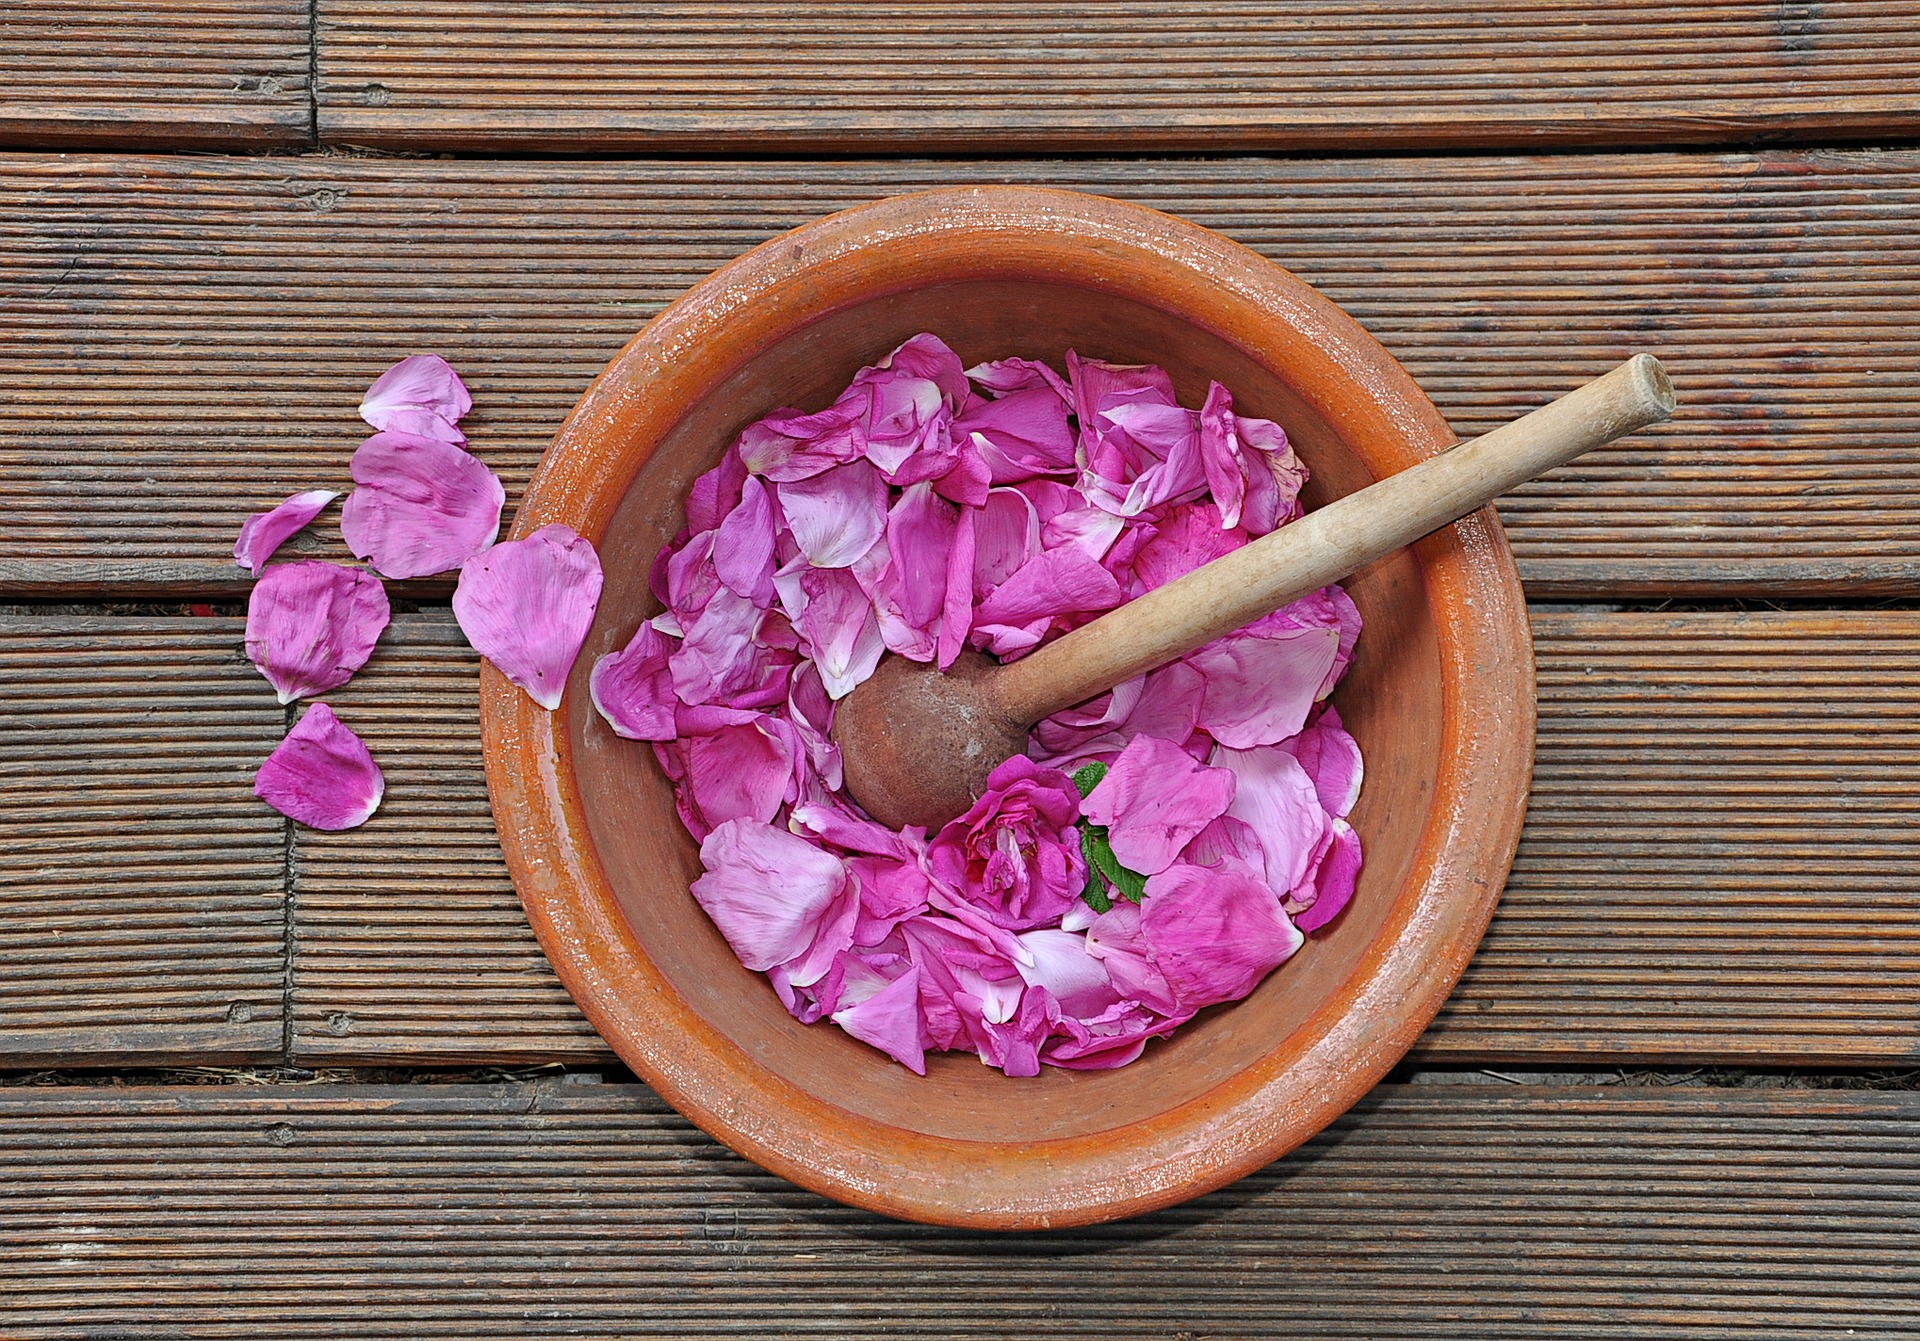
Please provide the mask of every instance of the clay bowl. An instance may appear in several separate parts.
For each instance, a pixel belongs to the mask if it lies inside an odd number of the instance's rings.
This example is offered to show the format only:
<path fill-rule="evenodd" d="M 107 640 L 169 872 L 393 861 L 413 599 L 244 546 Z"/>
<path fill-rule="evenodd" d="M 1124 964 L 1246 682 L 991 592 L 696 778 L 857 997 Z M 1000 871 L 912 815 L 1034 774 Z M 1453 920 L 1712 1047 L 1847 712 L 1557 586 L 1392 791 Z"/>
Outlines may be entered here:
<path fill-rule="evenodd" d="M 658 608 L 647 590 L 650 560 L 682 524 L 685 493 L 745 424 L 779 406 L 823 407 L 860 367 L 922 329 L 942 335 L 967 363 L 1020 352 L 1060 364 L 1065 351 L 1168 367 L 1185 403 L 1198 405 L 1211 375 L 1232 388 L 1239 410 L 1280 421 L 1313 472 L 1310 506 L 1432 455 L 1453 439 L 1442 417 L 1399 365 L 1350 318 L 1281 268 L 1199 226 L 1109 199 L 1033 189 L 972 187 L 878 201 L 778 237 L 701 281 L 648 325 L 600 376 L 554 440 L 519 509 L 513 535 L 564 521 L 599 547 L 606 592 L 560 711 L 548 714 L 487 666 L 481 688 L 487 775 L 505 856 L 535 932 L 574 999 L 619 1056 L 693 1122 L 765 1168 L 839 1200 L 900 1217 L 959 1226 L 1042 1229 L 1119 1218 L 1182 1201 L 1259 1168 L 1312 1136 L 1380 1080 L 1433 1017 L 1481 938 L 1510 865 L 1526 803 L 1534 725 L 1532 665 L 1522 594 L 1502 532 L 1489 509 L 1363 571 L 1347 585 L 1367 625 L 1336 704 L 1365 751 L 1366 785 L 1352 818 L 1366 849 L 1365 873 L 1350 908 L 1243 1002 L 1208 1011 L 1126 1069 L 1010 1079 L 966 1056 L 933 1056 L 922 1079 L 832 1028 L 796 1024 L 761 977 L 742 968 L 687 891 L 701 867 L 649 748 L 614 737 L 590 706 L 588 670 Z"/>

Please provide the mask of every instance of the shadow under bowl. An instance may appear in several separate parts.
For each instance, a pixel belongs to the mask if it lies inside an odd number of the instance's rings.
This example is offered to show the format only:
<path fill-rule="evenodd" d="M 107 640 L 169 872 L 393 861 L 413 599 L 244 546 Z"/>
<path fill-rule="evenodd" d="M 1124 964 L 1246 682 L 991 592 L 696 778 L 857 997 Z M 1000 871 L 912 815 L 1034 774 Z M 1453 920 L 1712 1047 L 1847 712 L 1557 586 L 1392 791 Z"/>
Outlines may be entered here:
<path fill-rule="evenodd" d="M 1166 367 L 1186 404 L 1199 404 L 1213 378 L 1232 390 L 1238 412 L 1278 420 L 1311 470 L 1310 507 L 1428 458 L 1454 440 L 1443 419 L 1400 366 L 1341 310 L 1265 259 L 1189 222 L 1103 198 L 1026 188 L 967 188 L 878 201 L 778 237 L 702 281 L 648 325 L 600 376 L 554 441 L 519 510 L 514 537 L 563 521 L 596 544 L 606 571 L 604 598 L 560 710 L 548 714 L 487 666 L 481 683 L 486 766 L 501 842 L 530 920 L 559 976 L 607 1043 L 681 1112 L 740 1153 L 802 1185 L 858 1206 L 940 1224 L 1013 1229 L 1089 1224 L 1173 1204 L 1242 1176 L 1308 1139 L 1380 1080 L 1431 1020 L 1483 935 L 1512 860 L 1528 791 L 1534 724 L 1532 663 L 1522 590 L 1490 508 L 1366 568 L 1345 585 L 1366 620 L 1352 667 L 1333 700 L 1364 752 L 1367 779 L 1352 818 L 1367 864 L 1350 907 L 1244 1001 L 1207 1011 L 1124 1069 L 1009 1078 L 964 1055 L 932 1055 L 923 1079 L 834 1028 L 795 1023 L 762 976 L 743 969 L 687 890 L 702 868 L 649 747 L 615 737 L 591 707 L 589 668 L 659 610 L 646 581 L 654 554 L 681 528 L 686 492 L 746 424 L 778 407 L 822 408 L 861 368 L 923 329 L 949 342 L 966 365 L 1019 353 L 1062 366 L 1064 353 Z"/>

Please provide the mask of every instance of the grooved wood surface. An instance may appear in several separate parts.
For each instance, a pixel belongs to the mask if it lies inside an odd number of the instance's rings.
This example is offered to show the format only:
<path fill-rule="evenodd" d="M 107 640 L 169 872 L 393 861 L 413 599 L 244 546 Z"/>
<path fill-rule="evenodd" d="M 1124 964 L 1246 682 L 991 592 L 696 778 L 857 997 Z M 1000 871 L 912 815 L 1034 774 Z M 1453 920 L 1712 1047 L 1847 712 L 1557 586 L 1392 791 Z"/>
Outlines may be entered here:
<path fill-rule="evenodd" d="M 0 144 L 27 148 L 158 147 L 181 149 L 246 149 L 308 143 L 313 133 L 309 0 L 8 0 L 0 9 Z"/>
<path fill-rule="evenodd" d="M 1038 7 L 1012 0 L 947 3 L 718 3 L 696 0 L 635 7 L 605 0 L 317 0 L 320 131 L 327 140 L 407 148 L 744 151 L 749 147 L 839 151 L 1232 149 L 1580 145 L 1909 134 L 1920 124 L 1920 48 L 1910 7 L 1898 3 L 1524 3 L 1461 7 L 1438 0 L 1250 0 Z"/>
<path fill-rule="evenodd" d="M 703 274 L 776 232 L 864 199 L 951 182 L 1018 180 L 1123 195 L 1212 225 L 1294 269 L 1360 318 L 1407 366 L 1463 435 L 1482 432 L 1646 347 L 1667 360 L 1682 399 L 1676 420 L 1554 472 L 1501 505 L 1523 572 L 1535 596 L 1662 592 L 1798 594 L 1920 592 L 1920 152 L 1429 159 L 1425 160 L 631 163 L 103 158 L 0 160 L 0 391 L 0 591 L 39 593 L 239 591 L 228 549 L 242 517 L 299 489 L 344 483 L 364 386 L 394 358 L 428 349 L 451 358 L 473 386 L 472 445 L 518 491 L 551 434 L 601 366 L 657 308 Z M 338 553 L 336 511 L 295 544 Z"/>
<path fill-rule="evenodd" d="M 240 620 L 188 620 L 0 616 L 0 1067 L 276 1060 L 281 1053 L 284 973 L 286 822 L 251 795 L 253 771 L 284 735 L 285 711 L 242 654 Z"/>
<path fill-rule="evenodd" d="M 1421 1049 L 1430 1056 L 1524 1054 L 1627 1061 L 1640 1052 L 1676 1060 L 1848 1064 L 1920 1054 L 1920 612 L 1581 615 L 1535 610 L 1540 728 L 1529 815 L 1508 887 L 1490 933 Z"/>
<path fill-rule="evenodd" d="M 1920 793 L 1911 765 L 1920 752 L 1920 611 L 1825 614 L 1580 614 L 1539 610 L 1534 621 L 1540 685 L 1540 734 L 1532 806 L 1509 888 L 1465 979 L 1415 1053 L 1430 1062 L 1819 1065 L 1904 1064 L 1920 1053 Z M 603 1056 L 551 977 L 515 901 L 487 819 L 473 706 L 474 657 L 449 624 L 427 616 L 399 620 L 375 663 L 334 701 L 389 771 L 388 802 L 357 835 L 296 834 L 295 1058 L 392 1064 Z"/>
<path fill-rule="evenodd" d="M 363 828 L 343 833 L 297 830 L 293 848 L 292 1061 L 303 1064 L 463 1062 L 473 1058 L 472 1030 L 482 1028 L 489 1060 L 530 1061 L 605 1057 L 607 1050 L 575 1008 L 534 940 L 502 860 L 480 764 L 477 657 L 445 610 L 435 615 L 398 617 L 368 667 L 326 699 L 368 745 L 388 781 L 381 809 Z"/>
<path fill-rule="evenodd" d="M 1232 1336 L 1561 1338 L 1886 1336 L 1920 1324 L 1912 1241 L 1920 1187 L 1920 1102 L 1910 1093 L 1384 1086 L 1303 1150 L 1210 1197 L 1129 1223 L 1001 1238 L 887 1222 L 801 1192 L 719 1148 L 637 1086 L 437 1086 L 239 1090 L 0 1090 L 0 1275 L 10 1336 L 26 1341 L 90 1337 L 779 1337 Z"/>

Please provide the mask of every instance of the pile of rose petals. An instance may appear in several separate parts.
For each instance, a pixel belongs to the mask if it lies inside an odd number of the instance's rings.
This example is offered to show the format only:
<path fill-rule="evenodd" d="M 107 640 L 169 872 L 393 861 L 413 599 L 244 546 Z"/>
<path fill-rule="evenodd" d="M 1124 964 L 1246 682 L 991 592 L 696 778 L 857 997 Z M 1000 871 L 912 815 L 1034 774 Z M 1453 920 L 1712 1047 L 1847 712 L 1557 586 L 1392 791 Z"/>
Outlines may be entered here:
<path fill-rule="evenodd" d="M 935 833 L 880 826 L 841 793 L 841 761 L 829 735 L 836 705 L 889 653 L 946 666 L 968 645 L 1008 661 L 1295 518 L 1306 473 L 1276 423 L 1235 414 L 1229 391 L 1215 383 L 1198 411 L 1181 406 L 1164 371 L 1066 356 L 1066 373 L 1017 357 L 967 368 L 941 340 L 922 333 L 861 373 L 828 408 L 779 411 L 749 426 L 688 496 L 687 527 L 656 559 L 650 583 L 664 609 L 591 671 L 593 701 L 617 735 L 652 742 L 706 868 L 691 890 L 747 968 L 764 972 L 789 1012 L 806 1023 L 826 1018 L 921 1074 L 928 1050 L 965 1049 L 1010 1075 L 1037 1075 L 1039 1067 L 1117 1068 L 1207 1006 L 1242 998 L 1349 901 L 1362 859 L 1348 816 L 1361 786 L 1360 752 L 1326 699 L 1349 664 L 1361 619 L 1345 592 L 1330 586 L 1161 668 L 1037 724 L 1026 755 L 1003 762 L 974 807 Z"/>
<path fill-rule="evenodd" d="M 303 492 L 245 521 L 234 549 L 235 561 L 257 578 L 248 603 L 245 651 L 285 704 L 341 687 L 366 664 L 390 618 L 390 603 L 378 573 L 397 580 L 461 569 L 453 610 L 470 643 L 544 707 L 556 709 L 600 597 L 602 574 L 592 546 L 565 526 L 548 526 L 520 541 L 495 544 L 506 492 L 497 476 L 468 450 L 458 422 L 471 408 L 471 396 L 453 368 L 435 355 L 404 358 L 369 387 L 359 413 L 377 431 L 356 450 L 349 468 L 355 487 L 342 508 L 341 529 L 349 549 L 374 570 L 316 560 L 268 566 L 274 552 L 340 495 L 327 489 Z M 309 827 L 330 830 L 355 828 L 372 816 L 384 796 L 384 778 L 366 745 L 325 703 L 314 703 L 256 774 L 255 794 L 278 811 Z"/>

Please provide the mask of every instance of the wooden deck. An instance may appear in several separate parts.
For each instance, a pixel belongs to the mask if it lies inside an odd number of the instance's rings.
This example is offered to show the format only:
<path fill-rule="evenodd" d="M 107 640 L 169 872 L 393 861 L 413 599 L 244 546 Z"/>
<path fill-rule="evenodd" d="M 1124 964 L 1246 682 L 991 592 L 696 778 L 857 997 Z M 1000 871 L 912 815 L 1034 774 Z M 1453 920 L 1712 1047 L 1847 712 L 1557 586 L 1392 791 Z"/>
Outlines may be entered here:
<path fill-rule="evenodd" d="M 1920 1335 L 1920 156 L 1920 6 L 1893 3 L 1503 4 L 1473 10 L 1415 0 L 1118 4 L 616 4 L 608 0 L 26 0 L 0 9 L 0 1273 L 0 1337 L 442 1336 L 1801 1337 Z M 1465 980 L 1398 1075 L 1302 1152 L 1191 1206 L 1101 1229 L 1002 1238 L 895 1224 L 803 1194 L 713 1144 L 620 1070 L 551 975 L 504 873 L 478 763 L 475 659 L 450 622 L 445 584 L 415 583 L 372 664 L 338 695 L 388 773 L 388 803 L 358 836 L 297 830 L 251 798 L 252 771 L 288 725 L 240 652 L 245 577 L 228 558 L 240 518 L 292 492 L 342 480 L 359 390 L 398 355 L 435 350 L 470 375 L 474 444 L 517 496 L 552 431 L 607 357 L 685 285 L 767 236 L 846 204 L 946 182 L 1041 182 L 1132 198 L 1211 225 L 1293 269 L 1362 320 L 1470 436 L 1646 346 L 1669 362 L 1685 408 L 1673 422 L 1531 484 L 1500 506 L 1533 603 L 1541 729 L 1530 816 L 1500 911 Z M 337 528 L 321 527 L 294 550 L 337 556 Z"/>

